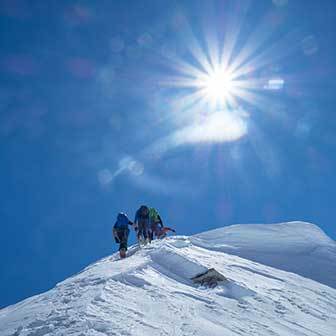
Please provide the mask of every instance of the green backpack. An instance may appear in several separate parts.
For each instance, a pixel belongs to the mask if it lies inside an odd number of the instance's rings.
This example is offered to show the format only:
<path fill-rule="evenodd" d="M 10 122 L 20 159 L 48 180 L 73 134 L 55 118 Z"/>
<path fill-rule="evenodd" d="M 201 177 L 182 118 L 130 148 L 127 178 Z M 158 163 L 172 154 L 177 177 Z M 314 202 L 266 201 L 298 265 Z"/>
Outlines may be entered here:
<path fill-rule="evenodd" d="M 158 211 L 154 208 L 150 208 L 149 211 L 149 217 L 152 222 L 154 222 L 154 223 L 159 221 L 159 215 Z"/>

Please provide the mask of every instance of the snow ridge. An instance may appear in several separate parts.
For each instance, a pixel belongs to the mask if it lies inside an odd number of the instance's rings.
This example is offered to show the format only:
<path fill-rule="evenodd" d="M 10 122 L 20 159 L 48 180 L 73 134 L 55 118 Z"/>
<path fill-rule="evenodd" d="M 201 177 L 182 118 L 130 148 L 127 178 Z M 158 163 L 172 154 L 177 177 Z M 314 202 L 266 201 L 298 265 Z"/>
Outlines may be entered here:
<path fill-rule="evenodd" d="M 221 251 L 218 245 L 224 246 L 227 242 L 221 240 L 217 233 L 210 232 L 190 237 L 178 236 L 154 242 L 148 247 L 141 249 L 135 246 L 131 247 L 128 258 L 120 260 L 117 254 L 105 258 L 89 266 L 80 273 L 58 284 L 54 289 L 6 308 L 0 311 L 0 336 L 54 336 L 69 335 L 82 336 L 86 335 L 99 336 L 126 335 L 214 335 L 267 335 L 334 336 L 336 328 L 336 290 L 318 282 Z M 190 278 L 213 267 L 229 280 L 212 289 L 194 285 Z M 199 246 L 206 241 L 205 236 L 217 240 L 205 247 Z M 239 241 L 238 236 L 231 235 L 231 241 Z M 244 227 L 239 227 L 240 233 L 244 234 Z M 276 231 L 283 229 L 276 227 Z"/>
<path fill-rule="evenodd" d="M 196 235 L 191 238 L 194 244 L 201 247 L 224 252 L 232 254 L 267 265 L 298 274 L 336 288 L 336 242 L 329 238 L 320 228 L 313 224 L 304 222 L 288 222 L 290 223 L 268 224 L 254 224 L 234 225 L 210 231 Z"/>

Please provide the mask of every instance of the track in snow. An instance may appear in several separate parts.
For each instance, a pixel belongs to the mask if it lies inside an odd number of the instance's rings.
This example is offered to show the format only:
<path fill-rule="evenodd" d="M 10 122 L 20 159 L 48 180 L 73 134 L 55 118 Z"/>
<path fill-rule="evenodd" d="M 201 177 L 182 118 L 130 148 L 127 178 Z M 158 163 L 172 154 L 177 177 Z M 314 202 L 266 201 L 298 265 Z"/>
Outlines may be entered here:
<path fill-rule="evenodd" d="M 133 247 L 129 250 L 130 257 L 121 261 L 115 254 L 87 267 L 84 271 L 60 283 L 52 290 L 0 311 L 0 336 L 45 336 L 74 335 L 78 336 L 147 335 L 271 335 L 334 336 L 336 328 L 336 290 L 301 276 L 272 268 L 240 257 L 213 250 L 194 245 L 191 238 L 178 236 L 162 241 L 155 241 L 150 248 L 140 249 Z M 228 278 L 229 282 L 212 289 L 194 286 L 189 278 L 212 266 Z"/>

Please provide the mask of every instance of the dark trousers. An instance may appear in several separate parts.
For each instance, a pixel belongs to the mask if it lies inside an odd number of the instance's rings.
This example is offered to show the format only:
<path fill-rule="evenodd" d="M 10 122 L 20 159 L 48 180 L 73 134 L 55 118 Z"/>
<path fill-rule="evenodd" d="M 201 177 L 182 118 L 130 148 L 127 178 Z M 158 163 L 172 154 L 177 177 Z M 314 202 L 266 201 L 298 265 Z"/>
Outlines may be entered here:
<path fill-rule="evenodd" d="M 145 239 L 150 238 L 150 231 L 149 224 L 149 220 L 145 219 L 147 220 L 140 220 L 138 223 L 138 233 L 137 235 L 138 239 L 142 239 L 141 238 Z"/>
<path fill-rule="evenodd" d="M 160 231 L 161 225 L 159 222 L 154 222 L 156 223 L 152 223 L 151 226 L 150 235 L 150 239 L 153 240 L 154 238 L 154 234 L 157 237 Z"/>
<path fill-rule="evenodd" d="M 127 250 L 128 239 L 129 233 L 130 232 L 128 228 L 122 229 L 118 228 L 113 230 L 115 230 L 115 241 L 120 244 L 119 249 L 119 250 L 123 249 Z"/>

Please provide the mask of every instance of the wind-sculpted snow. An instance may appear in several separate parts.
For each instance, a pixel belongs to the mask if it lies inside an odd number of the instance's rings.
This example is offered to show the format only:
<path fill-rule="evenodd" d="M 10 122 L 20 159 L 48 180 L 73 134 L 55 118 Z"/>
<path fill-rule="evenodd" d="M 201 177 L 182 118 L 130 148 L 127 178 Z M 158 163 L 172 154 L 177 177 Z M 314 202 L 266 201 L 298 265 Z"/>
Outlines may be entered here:
<path fill-rule="evenodd" d="M 0 311 L 0 336 L 55 336 L 66 335 L 85 336 L 140 335 L 219 336 L 227 335 L 318 336 L 334 336 L 336 328 L 336 290 L 301 276 L 272 268 L 267 266 L 213 249 L 194 246 L 192 238 L 176 236 L 162 241 L 155 241 L 147 248 L 132 247 L 128 253 L 128 258 L 122 260 L 115 254 L 89 266 L 80 273 L 64 281 L 51 290 Z M 190 278 L 209 268 L 214 268 L 229 280 L 212 289 L 194 285 Z"/>
<path fill-rule="evenodd" d="M 289 222 L 291 223 L 269 224 L 264 224 L 234 225 L 210 231 L 196 235 L 190 238 L 195 245 L 212 250 L 220 251 L 232 254 L 280 269 L 296 273 L 327 285 L 336 288 L 336 242 L 329 238 L 323 231 L 313 224 L 302 222 Z"/>

